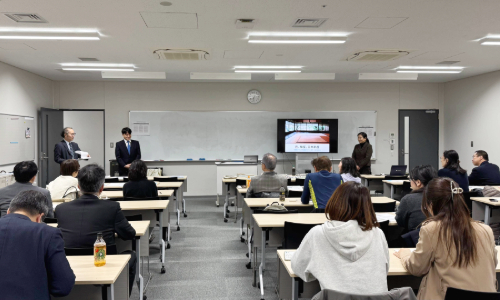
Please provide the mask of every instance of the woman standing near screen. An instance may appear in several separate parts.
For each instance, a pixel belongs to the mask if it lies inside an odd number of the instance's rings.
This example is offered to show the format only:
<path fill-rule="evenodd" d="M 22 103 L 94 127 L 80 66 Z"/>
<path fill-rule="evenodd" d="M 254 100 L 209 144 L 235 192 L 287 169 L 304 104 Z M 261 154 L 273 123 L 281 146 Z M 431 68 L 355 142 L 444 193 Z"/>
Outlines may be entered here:
<path fill-rule="evenodd" d="M 360 174 L 371 174 L 371 159 L 373 151 L 372 146 L 369 141 L 365 132 L 361 132 L 357 135 L 359 144 L 355 146 L 352 154 L 352 158 L 356 161 L 357 168 Z"/>

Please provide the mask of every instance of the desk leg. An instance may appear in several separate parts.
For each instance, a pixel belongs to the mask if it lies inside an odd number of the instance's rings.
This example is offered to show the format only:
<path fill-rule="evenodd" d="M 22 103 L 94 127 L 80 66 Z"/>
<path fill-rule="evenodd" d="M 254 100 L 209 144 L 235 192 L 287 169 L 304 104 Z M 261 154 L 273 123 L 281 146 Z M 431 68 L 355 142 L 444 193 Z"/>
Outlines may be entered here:
<path fill-rule="evenodd" d="M 140 298 L 138 299 L 143 300 L 144 285 L 143 278 L 142 274 L 141 273 L 140 263 L 141 259 L 140 252 L 140 238 L 136 238 L 136 245 L 137 265 L 137 282 L 139 290 Z"/>
<path fill-rule="evenodd" d="M 259 276 L 260 284 L 259 282 L 261 293 L 261 299 L 264 299 L 264 289 L 263 272 L 265 268 L 265 257 L 266 237 L 266 232 L 263 228 L 262 231 L 262 243 L 261 253 L 262 251 L 261 263 L 259 269 Z"/>
<path fill-rule="evenodd" d="M 394 185 L 391 185 L 391 197 L 389 198 L 394 199 Z"/>
<path fill-rule="evenodd" d="M 292 280 L 292 300 L 298 300 L 299 286 L 299 282 L 297 277 L 293 277 Z"/>
<path fill-rule="evenodd" d="M 175 189 L 176 208 L 177 224 L 177 231 L 180 231 L 180 217 L 179 202 L 182 200 L 179 197 L 179 189 Z"/>
<path fill-rule="evenodd" d="M 228 204 L 229 198 L 228 193 L 229 195 L 229 190 L 230 184 L 228 183 L 226 183 L 224 187 L 226 192 L 225 198 L 223 215 L 224 217 L 224 222 L 227 222 L 228 214 L 227 215 L 228 209 Z"/>
<path fill-rule="evenodd" d="M 113 300 L 115 299 L 114 294 L 115 294 L 114 291 L 115 293 L 114 288 L 114 284 L 110 284 L 108 287 L 108 299 Z"/>
<path fill-rule="evenodd" d="M 184 194 L 183 186 L 181 186 L 180 193 L 182 201 L 182 210 L 184 217 L 187 217 L 186 204 L 184 197 L 184 196 L 183 192 Z"/>
<path fill-rule="evenodd" d="M 161 269 L 161 274 L 163 274 L 166 272 L 165 267 L 165 242 L 163 238 L 163 226 L 162 228 L 163 222 L 163 216 L 162 211 L 159 211 L 158 214 L 159 214 L 160 230 L 160 241 L 161 259 L 162 266 Z"/>
<path fill-rule="evenodd" d="M 487 225 L 491 224 L 490 223 L 490 217 L 491 209 L 489 205 L 485 205 L 485 210 L 484 223 Z"/>
<path fill-rule="evenodd" d="M 368 187 L 368 180 L 365 178 L 362 179 L 362 184 L 366 187 Z"/>
<path fill-rule="evenodd" d="M 238 207 L 240 200 L 239 202 L 240 198 L 239 200 L 240 195 L 237 191 L 236 189 L 236 200 L 235 198 L 236 204 L 235 203 L 236 207 L 235 218 L 234 223 L 238 222 L 237 221 L 237 217 L 239 208 L 239 205 Z"/>

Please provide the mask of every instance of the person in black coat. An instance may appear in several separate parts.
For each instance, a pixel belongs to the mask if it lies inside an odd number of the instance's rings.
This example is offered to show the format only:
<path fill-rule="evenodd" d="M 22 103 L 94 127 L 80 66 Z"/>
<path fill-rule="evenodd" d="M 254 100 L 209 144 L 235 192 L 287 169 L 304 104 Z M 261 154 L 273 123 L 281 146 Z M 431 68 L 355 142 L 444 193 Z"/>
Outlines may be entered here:
<path fill-rule="evenodd" d="M 130 128 L 126 127 L 121 130 L 124 140 L 120 141 L 116 143 L 115 153 L 116 159 L 119 165 L 119 176 L 127 176 L 129 171 L 130 166 L 133 161 L 141 159 L 141 153 L 139 141 L 131 140 L 132 132 Z"/>
<path fill-rule="evenodd" d="M 351 157 L 355 160 L 360 174 L 371 174 L 371 158 L 373 153 L 373 149 L 365 132 L 359 132 L 358 135 L 358 140 L 359 144 L 356 145 L 354 149 Z"/>
<path fill-rule="evenodd" d="M 447 177 L 452 179 L 459 184 L 460 188 L 462 188 L 464 192 L 469 192 L 469 182 L 467 174 L 467 171 L 461 168 L 458 153 L 454 150 L 448 150 L 443 152 L 443 156 L 440 158 L 443 169 L 438 171 L 438 177 Z"/>
<path fill-rule="evenodd" d="M 30 190 L 19 193 L 12 201 L 6 216 L 0 218 L 0 269 L 2 273 L 0 280 L 0 299 L 50 300 L 51 296 L 58 297 L 67 296 L 71 291 L 75 283 L 75 276 L 64 253 L 64 242 L 60 230 L 40 223 L 43 216 L 48 213 L 48 207 L 45 202 L 45 196 L 39 191 Z"/>
<path fill-rule="evenodd" d="M 63 138 L 63 140 L 55 145 L 54 152 L 54 161 L 60 165 L 64 160 L 71 159 L 77 159 L 81 157 L 81 155 L 76 153 L 76 151 L 81 151 L 77 143 L 73 142 L 74 138 L 76 134 L 71 127 L 67 127 L 63 129 L 61 135 Z"/>
<path fill-rule="evenodd" d="M 131 240 L 135 238 L 136 232 L 125 217 L 118 202 L 106 200 L 101 200 L 97 197 L 102 193 L 104 186 L 105 173 L 103 169 L 96 164 L 91 164 L 80 169 L 78 176 L 78 183 L 82 196 L 78 199 L 58 205 L 55 211 L 55 215 L 65 243 L 65 248 L 92 248 L 97 237 L 97 232 L 102 232 L 107 248 L 107 254 L 117 254 L 115 239 L 115 232 L 122 240 Z M 134 252 L 127 251 L 127 254 L 131 254 L 131 258 L 129 261 L 129 287 L 131 292 L 134 282 L 136 271 L 136 257 Z"/>
<path fill-rule="evenodd" d="M 474 153 L 472 161 L 476 168 L 472 169 L 471 173 L 468 178 L 469 180 L 469 185 L 477 185 L 481 186 L 488 185 L 500 185 L 500 171 L 498 166 L 494 164 L 489 163 L 488 153 L 482 150 L 479 150 Z"/>
<path fill-rule="evenodd" d="M 158 197 L 158 190 L 155 182 L 147 179 L 147 167 L 145 163 L 141 160 L 136 160 L 130 165 L 128 177 L 129 181 L 123 185 L 123 197 L 136 198 L 147 198 Z"/>

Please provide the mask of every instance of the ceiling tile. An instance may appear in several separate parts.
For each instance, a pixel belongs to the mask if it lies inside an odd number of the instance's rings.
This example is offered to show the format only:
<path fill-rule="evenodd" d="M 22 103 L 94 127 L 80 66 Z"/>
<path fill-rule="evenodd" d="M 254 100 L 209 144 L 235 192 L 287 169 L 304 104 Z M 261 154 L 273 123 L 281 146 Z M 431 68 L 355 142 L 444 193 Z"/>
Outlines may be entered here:
<path fill-rule="evenodd" d="M 262 55 L 265 52 L 261 51 L 248 51 L 230 50 L 226 50 L 225 49 L 223 58 L 226 59 L 259 59 Z"/>
<path fill-rule="evenodd" d="M 356 24 L 355 28 L 376 29 L 389 29 L 394 27 L 409 18 L 406 17 L 369 17 L 357 25 Z"/>
<path fill-rule="evenodd" d="M 0 45 L 0 49 L 5 50 L 36 50 L 36 49 L 27 45 L 23 43 L 17 43 L 1 42 Z"/>
<path fill-rule="evenodd" d="M 183 29 L 198 29 L 198 18 L 196 13 L 187 13 L 153 12 L 140 12 L 141 15 L 145 23 L 148 28 L 160 28 Z"/>

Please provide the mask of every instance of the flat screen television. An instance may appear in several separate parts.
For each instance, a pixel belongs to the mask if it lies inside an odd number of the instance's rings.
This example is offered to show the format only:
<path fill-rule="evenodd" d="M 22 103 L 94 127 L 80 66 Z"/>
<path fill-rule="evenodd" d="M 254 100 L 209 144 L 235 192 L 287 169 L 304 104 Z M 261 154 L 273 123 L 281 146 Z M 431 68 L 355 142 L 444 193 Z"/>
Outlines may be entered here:
<path fill-rule="evenodd" d="M 277 138 L 278 142 L 278 153 L 338 153 L 338 119 L 278 119 L 278 134 Z"/>

